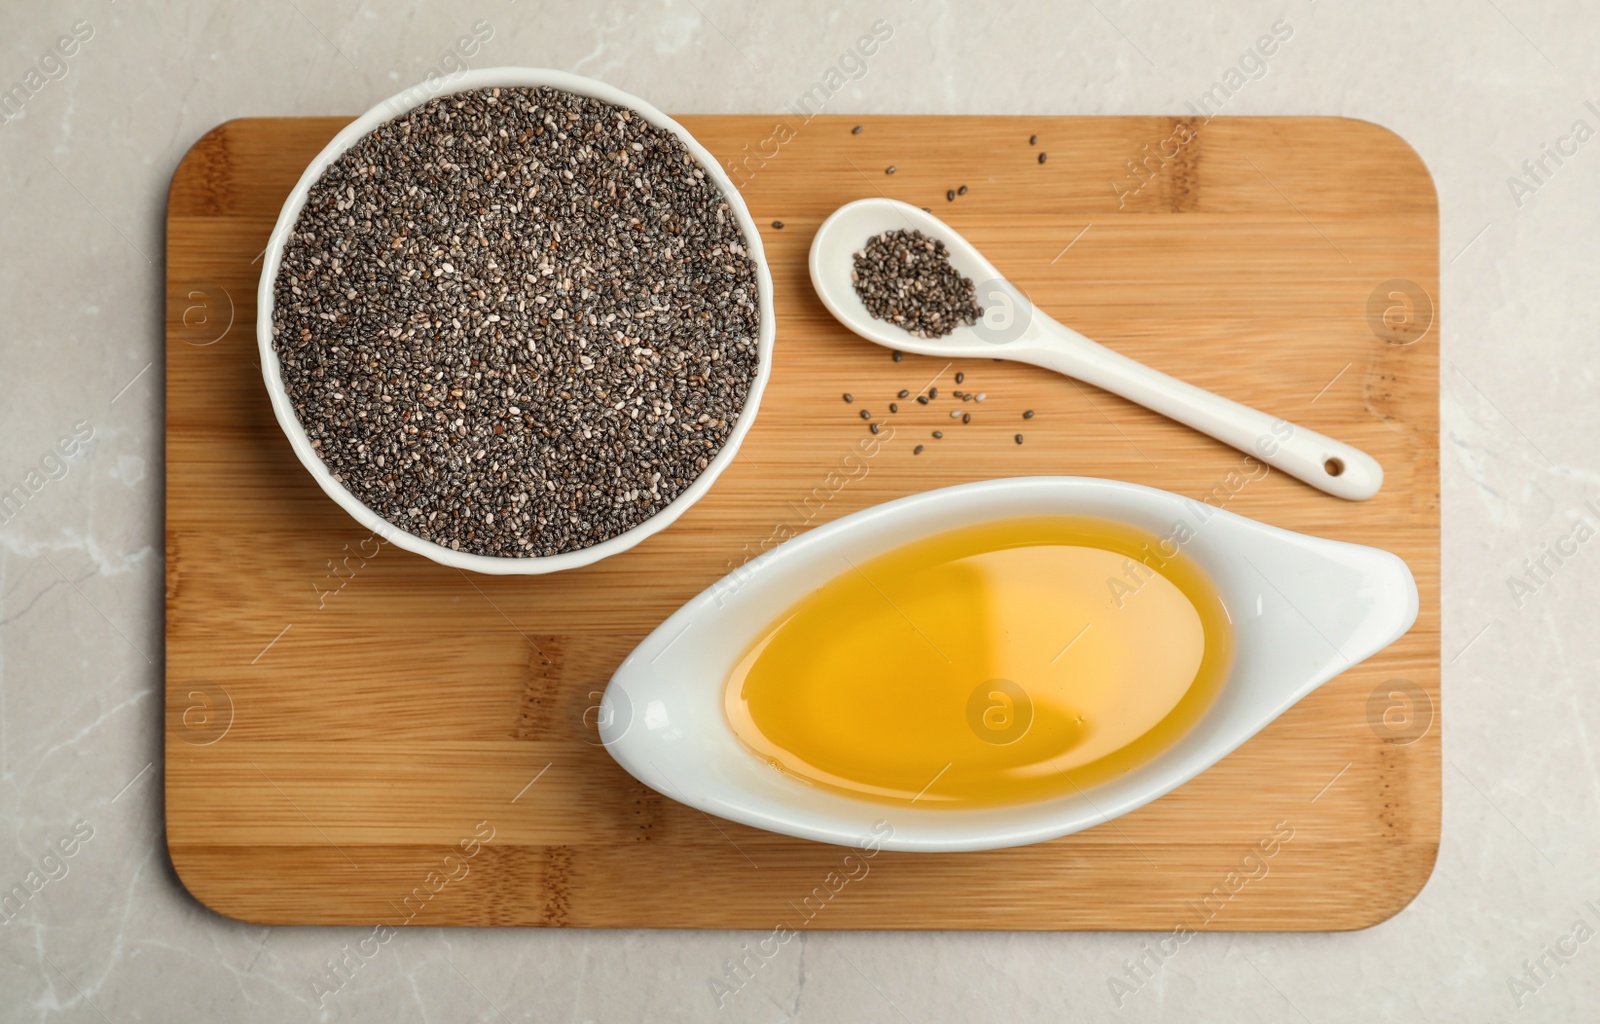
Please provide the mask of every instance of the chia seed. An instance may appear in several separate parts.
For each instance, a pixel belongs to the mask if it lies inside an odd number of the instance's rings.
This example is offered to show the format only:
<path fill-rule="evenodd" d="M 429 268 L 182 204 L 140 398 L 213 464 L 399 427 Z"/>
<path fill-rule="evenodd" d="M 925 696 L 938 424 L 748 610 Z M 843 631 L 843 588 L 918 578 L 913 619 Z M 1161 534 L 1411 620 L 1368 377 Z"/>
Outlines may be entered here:
<path fill-rule="evenodd" d="M 854 254 L 852 278 L 855 289 L 871 316 L 893 324 L 918 337 L 931 338 L 947 335 L 958 326 L 973 325 L 983 314 L 976 302 L 974 283 L 959 273 L 949 262 L 949 254 L 944 243 L 915 230 L 896 229 L 871 237 L 863 249 Z"/>
<path fill-rule="evenodd" d="M 501 88 L 441 96 L 380 126 L 335 160 L 311 188 L 285 249 L 274 291 L 274 340 L 286 392 L 307 435 L 334 478 L 369 509 L 398 528 L 453 550 L 503 557 L 547 556 L 586 548 L 639 526 L 681 494 L 723 448 L 759 369 L 757 269 L 728 201 L 676 136 L 623 108 L 549 88 Z"/>
<path fill-rule="evenodd" d="M 958 371 L 955 375 L 955 381 L 958 385 L 964 383 L 965 376 L 963 371 Z"/>
<path fill-rule="evenodd" d="M 1035 410 L 1027 410 L 1022 414 L 1022 418 L 1026 420 L 1031 420 L 1035 415 Z"/>

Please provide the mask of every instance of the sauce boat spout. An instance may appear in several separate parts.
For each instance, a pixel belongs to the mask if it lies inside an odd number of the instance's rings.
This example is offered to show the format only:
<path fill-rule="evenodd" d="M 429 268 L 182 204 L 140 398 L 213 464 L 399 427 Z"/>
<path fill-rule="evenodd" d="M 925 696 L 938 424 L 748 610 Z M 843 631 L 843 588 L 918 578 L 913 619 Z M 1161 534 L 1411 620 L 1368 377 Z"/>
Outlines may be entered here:
<path fill-rule="evenodd" d="M 1398 556 L 1380 549 L 1292 532 L 1215 510 L 1196 530 L 1194 552 L 1221 590 L 1234 618 L 1236 650 L 1234 672 L 1214 713 L 1249 710 L 1249 715 L 1229 720 L 1230 728 L 1250 727 L 1237 741 L 1241 742 L 1321 684 L 1379 652 L 1408 631 L 1418 614 L 1419 594 L 1409 567 Z"/>

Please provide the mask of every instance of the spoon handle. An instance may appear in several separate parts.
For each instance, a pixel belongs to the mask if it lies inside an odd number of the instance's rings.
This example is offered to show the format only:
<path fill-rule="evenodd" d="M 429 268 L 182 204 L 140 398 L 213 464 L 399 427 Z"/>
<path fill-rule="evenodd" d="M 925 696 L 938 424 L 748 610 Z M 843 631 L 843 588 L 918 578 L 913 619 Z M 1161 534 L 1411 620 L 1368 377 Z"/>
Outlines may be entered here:
<path fill-rule="evenodd" d="M 1376 494 L 1383 483 L 1383 469 L 1377 461 L 1362 450 L 1167 375 L 1106 348 L 1063 325 L 1036 313 L 1030 339 L 1006 355 L 1057 371 L 1135 402 L 1232 446 L 1327 493 L 1350 500 L 1364 500 Z"/>

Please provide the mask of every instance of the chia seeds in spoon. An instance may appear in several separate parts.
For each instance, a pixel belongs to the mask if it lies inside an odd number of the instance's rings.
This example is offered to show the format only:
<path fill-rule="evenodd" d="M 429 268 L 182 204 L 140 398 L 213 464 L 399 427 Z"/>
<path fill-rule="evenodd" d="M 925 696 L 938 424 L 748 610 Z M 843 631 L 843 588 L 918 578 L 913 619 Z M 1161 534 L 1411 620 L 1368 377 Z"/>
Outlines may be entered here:
<path fill-rule="evenodd" d="M 313 185 L 285 249 L 274 292 L 274 342 L 286 391 L 313 446 L 336 479 L 364 504 L 396 527 L 454 550 L 492 556 L 547 556 L 588 547 L 639 526 L 681 494 L 723 448 L 758 371 L 759 304 L 756 267 L 728 201 L 676 136 L 624 108 L 548 88 L 503 88 L 439 97 L 377 128 L 334 161 Z"/>
<path fill-rule="evenodd" d="M 932 338 L 947 335 L 957 327 L 974 325 L 983 314 L 976 302 L 974 282 L 959 273 L 949 262 L 949 253 L 944 243 L 915 230 L 894 230 L 875 235 L 854 255 L 852 277 L 854 288 L 872 317 L 894 324 L 919 337 Z"/>

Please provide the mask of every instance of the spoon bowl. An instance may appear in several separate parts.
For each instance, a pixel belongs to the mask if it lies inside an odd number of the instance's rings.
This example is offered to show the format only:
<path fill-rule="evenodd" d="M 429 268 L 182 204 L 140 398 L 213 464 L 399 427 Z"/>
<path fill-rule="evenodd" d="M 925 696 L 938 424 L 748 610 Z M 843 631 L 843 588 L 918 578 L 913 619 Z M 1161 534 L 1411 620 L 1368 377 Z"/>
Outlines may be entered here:
<path fill-rule="evenodd" d="M 902 202 L 882 198 L 856 201 L 843 206 L 820 225 L 810 248 L 808 263 L 813 286 L 826 308 L 851 331 L 881 346 L 935 358 L 1017 358 L 1031 318 L 1039 313 L 975 247 L 934 215 Z M 923 338 L 871 315 L 857 293 L 852 278 L 853 256 L 875 235 L 893 230 L 915 230 L 945 243 L 951 265 L 962 275 L 975 283 L 976 297 L 986 316 L 976 324 L 957 326 L 945 337 Z"/>
<path fill-rule="evenodd" d="M 1093 342 L 1035 307 L 976 247 L 935 216 L 915 206 L 883 197 L 847 203 L 820 225 L 809 252 L 809 271 L 814 288 L 827 309 L 851 331 L 881 346 L 938 358 L 998 358 L 1024 362 L 1052 369 L 1118 395 L 1227 443 L 1325 492 L 1352 501 L 1375 496 L 1383 483 L 1382 465 L 1362 450 L 1169 376 Z M 893 230 L 915 230 L 944 243 L 951 266 L 974 283 L 977 300 L 985 315 L 975 324 L 958 326 L 941 338 L 922 338 L 871 315 L 857 293 L 852 279 L 853 257 L 874 235 Z"/>
<path fill-rule="evenodd" d="M 1034 843 L 1097 825 L 1168 793 L 1217 762 L 1318 686 L 1394 642 L 1409 629 L 1418 611 L 1417 587 L 1404 561 L 1387 551 L 1284 531 L 1172 493 L 1123 482 L 1073 477 L 1030 477 L 966 484 L 925 492 L 854 513 L 789 540 L 730 574 L 691 600 L 642 641 L 611 678 L 600 707 L 600 734 L 610 754 L 632 775 L 655 791 L 714 815 L 783 834 L 850 846 L 891 829 L 882 848 L 915 851 L 983 850 Z M 1116 779 L 1062 796 L 1005 806 L 966 809 L 874 800 L 814 785 L 775 769 L 740 742 L 723 708 L 729 675 L 767 628 L 804 596 L 878 554 L 933 534 L 993 520 L 1036 515 L 1088 516 L 1124 523 L 1160 538 L 1186 536 L 1180 547 L 1211 580 L 1232 620 L 1234 661 L 1215 699 L 1198 720 L 1163 752 Z M 1062 621 L 1063 636 L 1079 624 Z"/>

